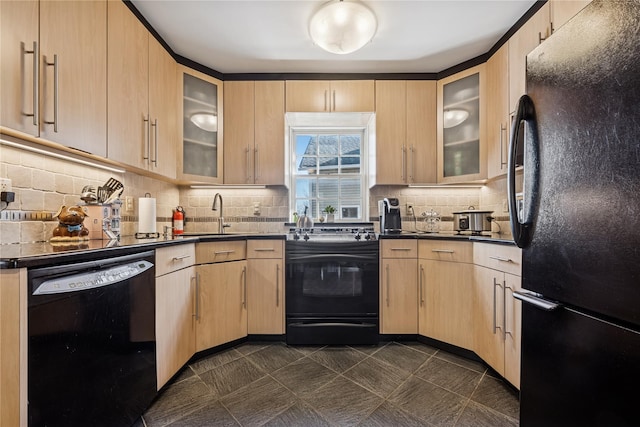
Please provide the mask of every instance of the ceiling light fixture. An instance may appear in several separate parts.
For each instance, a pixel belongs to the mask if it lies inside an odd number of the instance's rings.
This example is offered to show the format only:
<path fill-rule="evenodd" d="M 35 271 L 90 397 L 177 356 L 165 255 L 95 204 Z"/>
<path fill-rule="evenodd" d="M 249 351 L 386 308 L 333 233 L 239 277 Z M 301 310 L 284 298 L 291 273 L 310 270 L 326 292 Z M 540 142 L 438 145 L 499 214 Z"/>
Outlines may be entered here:
<path fill-rule="evenodd" d="M 465 121 L 469 116 L 469 112 L 465 110 L 461 109 L 450 109 L 444 111 L 443 120 L 443 124 L 444 128 L 451 128 L 457 126 Z"/>
<path fill-rule="evenodd" d="M 333 0 L 323 5 L 312 17 L 309 26 L 310 35 L 315 44 L 327 51 L 336 54 L 347 54 L 357 51 L 370 41 L 376 33 L 377 27 L 377 19 L 372 10 L 357 0 Z"/>
<path fill-rule="evenodd" d="M 196 113 L 190 116 L 190 120 L 198 127 L 206 131 L 211 132 L 216 132 L 218 129 L 218 121 L 217 116 L 211 113 Z"/>

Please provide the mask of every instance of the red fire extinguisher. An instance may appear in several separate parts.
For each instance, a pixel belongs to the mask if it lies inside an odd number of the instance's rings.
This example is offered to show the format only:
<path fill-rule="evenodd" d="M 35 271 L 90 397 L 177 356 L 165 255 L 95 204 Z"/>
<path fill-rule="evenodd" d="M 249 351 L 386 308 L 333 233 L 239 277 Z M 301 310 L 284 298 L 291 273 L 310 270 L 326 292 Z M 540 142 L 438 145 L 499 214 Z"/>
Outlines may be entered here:
<path fill-rule="evenodd" d="M 184 228 L 185 212 L 182 206 L 179 206 L 174 210 L 172 219 L 173 223 L 173 235 L 182 235 L 184 232 Z"/>

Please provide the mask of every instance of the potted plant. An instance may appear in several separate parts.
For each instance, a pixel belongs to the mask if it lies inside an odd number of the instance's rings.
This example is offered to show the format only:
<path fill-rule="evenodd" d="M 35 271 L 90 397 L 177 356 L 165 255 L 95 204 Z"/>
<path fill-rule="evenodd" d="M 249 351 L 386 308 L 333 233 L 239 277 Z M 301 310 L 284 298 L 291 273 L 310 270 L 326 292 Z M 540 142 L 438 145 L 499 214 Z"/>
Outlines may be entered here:
<path fill-rule="evenodd" d="M 324 209 L 323 211 L 326 215 L 326 221 L 329 222 L 334 222 L 335 216 L 334 217 L 335 209 L 335 208 L 330 205 L 327 205 Z"/>

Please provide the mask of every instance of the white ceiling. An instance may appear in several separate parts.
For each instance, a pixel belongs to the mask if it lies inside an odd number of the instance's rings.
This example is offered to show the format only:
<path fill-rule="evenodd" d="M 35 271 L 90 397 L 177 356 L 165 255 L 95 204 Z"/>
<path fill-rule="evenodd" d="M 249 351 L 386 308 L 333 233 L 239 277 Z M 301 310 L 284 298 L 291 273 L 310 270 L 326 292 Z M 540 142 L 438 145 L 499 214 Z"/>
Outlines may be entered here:
<path fill-rule="evenodd" d="M 131 0 L 135 6 L 176 53 L 203 65 L 225 74 L 240 73 L 432 73 L 441 71 L 487 52 L 536 1 L 530 0 L 364 0 L 378 17 L 378 30 L 372 41 L 359 51 L 348 55 L 337 55 L 326 52 L 314 45 L 309 36 L 308 25 L 311 15 L 326 1 L 316 0 Z"/>

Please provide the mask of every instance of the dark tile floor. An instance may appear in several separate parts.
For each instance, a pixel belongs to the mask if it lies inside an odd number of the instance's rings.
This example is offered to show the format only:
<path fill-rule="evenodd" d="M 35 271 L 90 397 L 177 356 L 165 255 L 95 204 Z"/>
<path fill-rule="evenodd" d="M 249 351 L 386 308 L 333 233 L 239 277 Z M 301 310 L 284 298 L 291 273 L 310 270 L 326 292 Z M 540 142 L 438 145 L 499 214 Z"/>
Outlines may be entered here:
<path fill-rule="evenodd" d="M 199 360 L 187 366 L 164 391 L 145 414 L 137 427 L 272 426 L 457 426 L 489 427 L 518 426 L 519 406 L 517 395 L 498 378 L 492 376 L 482 364 L 416 342 L 408 343 L 391 342 L 375 347 L 289 347 L 282 343 L 246 343 Z"/>

